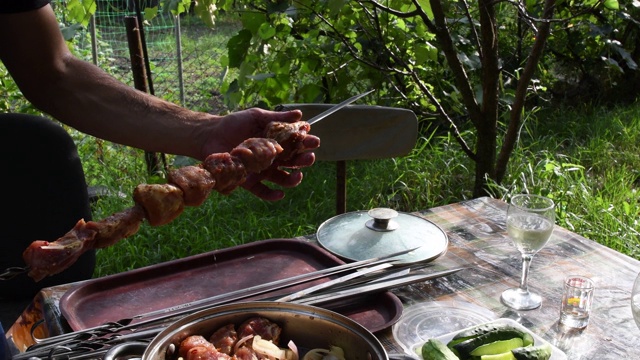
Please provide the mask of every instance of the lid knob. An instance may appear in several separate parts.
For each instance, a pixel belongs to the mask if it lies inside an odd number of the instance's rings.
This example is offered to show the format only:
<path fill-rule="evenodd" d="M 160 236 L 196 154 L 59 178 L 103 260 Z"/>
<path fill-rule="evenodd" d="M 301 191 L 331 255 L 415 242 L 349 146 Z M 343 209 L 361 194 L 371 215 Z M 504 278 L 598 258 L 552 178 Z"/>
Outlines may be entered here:
<path fill-rule="evenodd" d="M 392 209 L 386 208 L 375 208 L 368 211 L 368 215 L 374 219 L 366 222 L 366 226 L 370 229 L 376 231 L 391 231 L 395 230 L 400 226 L 396 221 L 392 220 L 398 216 L 398 212 Z"/>

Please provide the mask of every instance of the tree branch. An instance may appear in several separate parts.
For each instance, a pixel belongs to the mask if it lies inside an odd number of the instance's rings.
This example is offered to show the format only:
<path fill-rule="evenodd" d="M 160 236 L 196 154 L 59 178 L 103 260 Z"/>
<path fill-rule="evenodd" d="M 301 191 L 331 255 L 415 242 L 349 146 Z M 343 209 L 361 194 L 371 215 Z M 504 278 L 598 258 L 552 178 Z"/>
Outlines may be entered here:
<path fill-rule="evenodd" d="M 511 109 L 509 122 L 503 145 L 497 159 L 496 166 L 496 176 L 495 180 L 499 183 L 503 180 L 510 156 L 515 146 L 516 141 L 519 136 L 519 132 L 526 95 L 527 89 L 542 55 L 546 41 L 550 31 L 550 26 L 555 6 L 556 0 L 546 0 L 543 15 L 543 20 L 538 28 L 538 32 L 526 64 L 517 85 L 515 99 Z"/>
<path fill-rule="evenodd" d="M 465 70 L 459 59 L 455 45 L 454 45 L 446 23 L 446 17 L 440 0 L 430 0 L 431 8 L 433 12 L 435 25 L 433 31 L 436 36 L 451 70 L 454 76 L 455 83 L 462 96 L 463 101 L 472 122 L 477 128 L 479 125 L 478 120 L 482 115 L 470 82 Z M 411 0 L 417 5 L 420 10 L 420 17 L 425 22 L 429 21 L 427 15 L 419 6 L 416 0 Z"/>

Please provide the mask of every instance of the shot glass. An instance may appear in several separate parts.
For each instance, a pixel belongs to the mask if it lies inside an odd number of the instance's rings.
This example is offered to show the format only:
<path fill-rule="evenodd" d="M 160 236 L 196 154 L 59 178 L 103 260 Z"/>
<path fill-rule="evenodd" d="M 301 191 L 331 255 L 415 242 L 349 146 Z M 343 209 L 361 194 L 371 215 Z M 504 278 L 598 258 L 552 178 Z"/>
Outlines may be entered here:
<path fill-rule="evenodd" d="M 560 317 L 560 323 L 565 326 L 578 329 L 585 328 L 588 324 L 592 306 L 595 286 L 593 281 L 586 277 L 578 275 L 572 275 L 565 278 L 562 299 Z"/>

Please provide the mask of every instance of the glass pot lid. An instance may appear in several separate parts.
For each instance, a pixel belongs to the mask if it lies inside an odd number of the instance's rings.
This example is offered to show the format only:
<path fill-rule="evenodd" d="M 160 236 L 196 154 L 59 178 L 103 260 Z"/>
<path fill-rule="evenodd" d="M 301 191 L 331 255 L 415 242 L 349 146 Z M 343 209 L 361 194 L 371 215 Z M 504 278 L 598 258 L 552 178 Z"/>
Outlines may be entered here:
<path fill-rule="evenodd" d="M 398 258 L 401 263 L 407 263 L 433 260 L 445 253 L 448 246 L 448 238 L 445 232 L 434 223 L 413 214 L 398 212 L 392 209 L 384 208 L 375 208 L 368 211 L 357 211 L 338 215 L 322 223 L 318 229 L 316 236 L 321 246 L 336 255 L 349 260 L 357 261 L 380 257 L 415 248 L 417 249 Z"/>

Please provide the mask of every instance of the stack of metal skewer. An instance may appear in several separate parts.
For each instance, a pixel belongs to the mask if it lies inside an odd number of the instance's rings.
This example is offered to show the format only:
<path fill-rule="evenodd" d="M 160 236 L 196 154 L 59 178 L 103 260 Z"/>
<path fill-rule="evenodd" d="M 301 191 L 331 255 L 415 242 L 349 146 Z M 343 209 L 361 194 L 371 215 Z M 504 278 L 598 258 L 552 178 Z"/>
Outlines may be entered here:
<path fill-rule="evenodd" d="M 226 293 L 165 309 L 155 311 L 103 324 L 95 327 L 42 339 L 34 338 L 35 343 L 24 352 L 13 355 L 12 360 L 32 360 L 41 359 L 62 360 L 103 359 L 114 345 L 130 343 L 148 343 L 167 326 L 182 317 L 216 306 L 245 300 L 249 298 L 267 301 L 289 302 L 322 307 L 333 302 L 359 298 L 365 294 L 387 291 L 391 289 L 450 275 L 464 269 L 459 268 L 442 271 L 430 271 L 431 263 L 398 264 L 396 258 L 411 251 L 407 250 L 384 257 L 349 263 L 263 284 L 249 288 Z M 273 295 L 276 290 L 280 294 L 290 288 L 319 279 L 327 280 L 316 285 L 307 287 L 300 291 L 290 292 L 285 295 Z M 35 324 L 32 330 L 32 337 L 35 329 L 39 324 Z"/>

